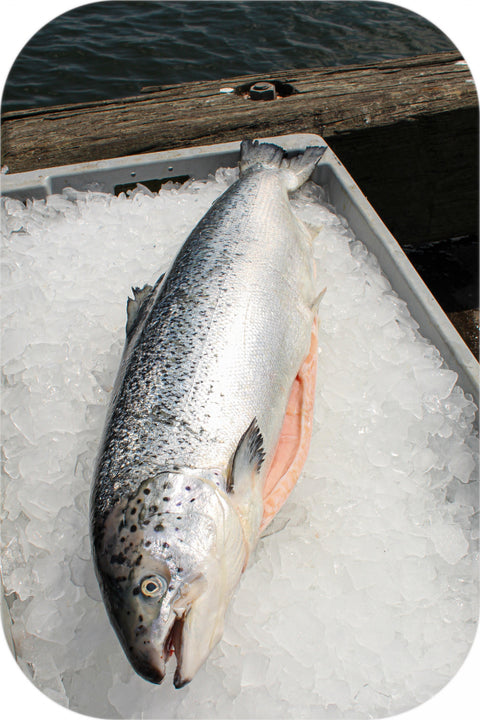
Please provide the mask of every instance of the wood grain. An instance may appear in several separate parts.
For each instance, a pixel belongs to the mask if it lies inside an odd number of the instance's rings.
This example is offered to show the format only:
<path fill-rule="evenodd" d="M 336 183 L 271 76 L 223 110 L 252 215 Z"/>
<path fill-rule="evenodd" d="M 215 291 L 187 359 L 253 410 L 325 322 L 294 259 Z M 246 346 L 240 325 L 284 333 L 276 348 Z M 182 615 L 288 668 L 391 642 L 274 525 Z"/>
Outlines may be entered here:
<path fill-rule="evenodd" d="M 2 118 L 2 164 L 14 172 L 169 149 L 290 133 L 311 132 L 324 136 L 400 242 L 421 242 L 477 231 L 478 207 L 478 103 L 475 87 L 466 63 L 456 51 L 355 66 L 284 71 L 271 76 L 246 76 L 157 88 L 134 97 L 5 113 Z M 225 94 L 218 92 L 224 86 L 240 88 L 261 80 L 289 82 L 296 93 L 268 102 L 256 102 L 239 93 Z"/>

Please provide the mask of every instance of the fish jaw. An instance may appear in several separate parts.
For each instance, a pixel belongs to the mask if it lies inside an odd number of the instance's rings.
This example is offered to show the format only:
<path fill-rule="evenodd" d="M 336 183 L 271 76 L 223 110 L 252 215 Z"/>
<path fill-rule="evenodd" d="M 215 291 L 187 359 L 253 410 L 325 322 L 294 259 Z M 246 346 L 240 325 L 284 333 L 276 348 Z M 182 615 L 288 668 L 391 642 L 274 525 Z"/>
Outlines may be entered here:
<path fill-rule="evenodd" d="M 242 521 L 225 494 L 218 492 L 218 539 L 216 551 L 204 567 L 204 572 L 182 599 L 178 599 L 174 607 L 180 618 L 172 633 L 172 641 L 177 661 L 177 666 L 174 677 L 174 686 L 178 689 L 189 683 L 222 637 L 226 612 L 244 569 L 248 560 L 249 549 Z"/>
<path fill-rule="evenodd" d="M 116 633 L 120 639 L 126 655 L 131 665 L 137 674 L 147 681 L 156 684 L 160 684 L 163 680 L 165 676 L 166 666 L 166 661 L 168 657 L 166 650 L 168 646 L 168 635 L 160 651 L 151 646 L 148 650 L 144 650 L 138 647 L 126 644 L 123 640 L 121 629 Z"/>
<path fill-rule="evenodd" d="M 130 656 L 129 659 L 132 666 L 136 673 L 145 680 L 154 684 L 159 684 L 163 681 L 165 674 L 165 661 L 161 658 L 157 657 L 153 659 L 151 655 L 145 657 L 141 656 Z"/>
<path fill-rule="evenodd" d="M 227 592 L 221 577 L 221 568 L 218 564 L 208 572 L 209 579 L 176 626 L 172 637 L 177 663 L 174 679 L 175 688 L 180 688 L 189 683 L 221 638 L 223 634 L 225 614 L 231 597 L 231 592 Z"/>

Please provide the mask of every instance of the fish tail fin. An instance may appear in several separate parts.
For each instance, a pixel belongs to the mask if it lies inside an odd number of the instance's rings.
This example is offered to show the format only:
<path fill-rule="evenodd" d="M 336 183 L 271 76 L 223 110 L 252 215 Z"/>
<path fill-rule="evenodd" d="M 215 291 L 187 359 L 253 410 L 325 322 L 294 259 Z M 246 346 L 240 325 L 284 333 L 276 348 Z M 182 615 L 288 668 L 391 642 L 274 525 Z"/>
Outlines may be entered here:
<path fill-rule="evenodd" d="M 241 143 L 240 174 L 256 165 L 282 171 L 288 191 L 294 191 L 309 179 L 316 165 L 327 148 L 318 146 L 307 147 L 304 152 L 289 158 L 281 147 L 271 143 L 260 143 L 256 141 L 246 140 Z"/>
<path fill-rule="evenodd" d="M 241 154 L 240 161 L 240 173 L 243 173 L 251 167 L 257 165 L 274 169 L 280 168 L 285 157 L 285 153 L 282 148 L 272 143 L 260 143 L 256 140 L 246 140 L 241 142 L 240 150 Z"/>

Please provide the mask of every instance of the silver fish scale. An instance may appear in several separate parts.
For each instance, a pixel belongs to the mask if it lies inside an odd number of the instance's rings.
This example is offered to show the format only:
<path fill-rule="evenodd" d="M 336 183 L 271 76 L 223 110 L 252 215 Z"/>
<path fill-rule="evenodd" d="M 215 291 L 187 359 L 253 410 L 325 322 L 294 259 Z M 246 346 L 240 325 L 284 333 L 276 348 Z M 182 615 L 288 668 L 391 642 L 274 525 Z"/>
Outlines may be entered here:
<path fill-rule="evenodd" d="M 97 517 L 104 515 L 126 493 L 133 492 L 144 479 L 174 468 L 219 468 L 223 476 L 240 439 L 255 417 L 263 437 L 267 468 L 273 456 L 293 380 L 309 348 L 314 293 L 308 234 L 293 215 L 280 172 L 255 166 L 247 171 L 216 201 L 185 242 L 157 293 L 149 313 L 133 334 L 124 353 L 99 459 L 92 506 Z"/>

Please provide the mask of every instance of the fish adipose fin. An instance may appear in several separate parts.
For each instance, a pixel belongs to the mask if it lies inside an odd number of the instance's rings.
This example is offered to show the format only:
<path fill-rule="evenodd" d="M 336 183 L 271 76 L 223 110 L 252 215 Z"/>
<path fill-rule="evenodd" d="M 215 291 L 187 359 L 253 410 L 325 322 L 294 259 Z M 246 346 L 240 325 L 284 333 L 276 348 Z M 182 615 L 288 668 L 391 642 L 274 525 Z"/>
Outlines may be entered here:
<path fill-rule="evenodd" d="M 312 328 L 310 350 L 299 371 L 293 384 L 279 440 L 272 463 L 269 469 L 264 488 L 263 495 L 264 512 L 260 530 L 260 534 L 274 517 L 281 507 L 294 487 L 303 468 L 309 449 L 313 424 L 313 414 L 316 378 L 318 341 L 317 322 L 315 317 Z"/>
<path fill-rule="evenodd" d="M 252 476 L 260 471 L 265 458 L 265 452 L 263 444 L 263 437 L 259 429 L 256 418 L 254 419 L 241 438 L 236 450 L 232 458 L 227 478 L 226 490 L 229 492 L 241 493 L 245 484 L 251 480 Z"/>
<path fill-rule="evenodd" d="M 283 148 L 271 143 L 260 143 L 256 141 L 246 140 L 241 143 L 240 150 L 241 154 L 239 166 L 241 175 L 252 167 L 257 166 L 281 170 L 285 180 L 288 192 L 296 190 L 308 180 L 317 164 L 325 152 L 326 147 L 314 146 L 306 148 L 304 152 L 288 158 Z"/>

